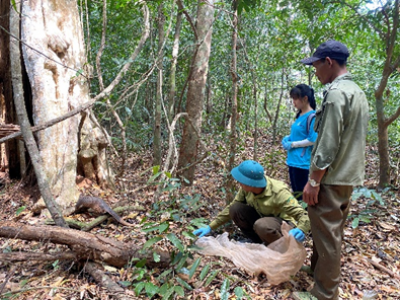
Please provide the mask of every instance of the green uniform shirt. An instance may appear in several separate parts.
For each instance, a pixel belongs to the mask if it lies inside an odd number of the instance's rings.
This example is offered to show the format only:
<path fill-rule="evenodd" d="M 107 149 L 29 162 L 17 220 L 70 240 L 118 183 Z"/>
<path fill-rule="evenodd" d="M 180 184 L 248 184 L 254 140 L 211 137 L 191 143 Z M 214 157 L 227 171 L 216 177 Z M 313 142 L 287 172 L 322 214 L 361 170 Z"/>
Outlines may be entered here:
<path fill-rule="evenodd" d="M 311 159 L 310 173 L 315 170 L 327 170 L 321 181 L 322 184 L 337 185 L 350 185 L 354 186 L 363 184 L 365 169 L 365 150 L 369 113 L 368 103 L 364 93 L 357 84 L 353 82 L 349 73 L 336 77 L 325 94 L 322 106 L 316 113 L 316 117 L 314 129 L 319 134 L 313 148 Z"/>
<path fill-rule="evenodd" d="M 229 210 L 230 206 L 237 202 L 244 203 L 254 208 L 258 213 L 262 217 L 270 216 L 279 217 L 284 220 L 291 222 L 305 233 L 307 233 L 310 229 L 310 223 L 307 212 L 300 206 L 298 202 L 293 196 L 284 182 L 266 177 L 267 182 L 267 186 L 261 194 L 255 195 L 251 192 L 245 192 L 241 187 L 239 190 L 234 200 L 230 204 L 225 207 L 223 211 L 219 213 L 215 220 L 211 222 L 210 226 L 213 230 L 224 224 L 230 220 Z"/>

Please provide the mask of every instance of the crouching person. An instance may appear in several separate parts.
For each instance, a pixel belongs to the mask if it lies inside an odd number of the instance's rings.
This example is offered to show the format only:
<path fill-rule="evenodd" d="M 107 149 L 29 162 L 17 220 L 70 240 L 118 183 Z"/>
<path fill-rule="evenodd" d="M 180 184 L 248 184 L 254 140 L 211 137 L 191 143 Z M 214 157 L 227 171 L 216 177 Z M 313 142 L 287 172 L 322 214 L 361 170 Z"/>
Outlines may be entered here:
<path fill-rule="evenodd" d="M 243 233 L 255 243 L 263 243 L 267 245 L 282 237 L 281 226 L 283 220 L 295 227 L 288 232 L 294 236 L 297 241 L 301 242 L 305 240 L 305 235 L 310 229 L 310 222 L 306 211 L 301 207 L 296 199 L 291 193 L 285 183 L 265 176 L 263 167 L 257 161 L 247 160 L 231 171 L 232 176 L 239 183 L 240 188 L 233 201 L 223 209 L 213 221 L 207 226 L 196 230 L 192 233 L 200 237 L 207 235 L 220 226 L 231 220 L 240 228 Z"/>

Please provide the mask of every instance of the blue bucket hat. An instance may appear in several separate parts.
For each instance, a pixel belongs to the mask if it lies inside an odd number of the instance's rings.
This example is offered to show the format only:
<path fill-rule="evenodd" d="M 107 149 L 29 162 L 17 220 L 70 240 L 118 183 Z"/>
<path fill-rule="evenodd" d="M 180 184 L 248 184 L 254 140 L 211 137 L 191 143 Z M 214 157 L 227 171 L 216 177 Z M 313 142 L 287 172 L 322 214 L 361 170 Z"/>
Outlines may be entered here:
<path fill-rule="evenodd" d="M 252 187 L 265 188 L 267 184 L 266 180 L 264 176 L 264 170 L 262 166 L 258 162 L 251 160 L 247 160 L 242 162 L 239 166 L 232 169 L 231 173 L 234 179 L 240 183 Z"/>

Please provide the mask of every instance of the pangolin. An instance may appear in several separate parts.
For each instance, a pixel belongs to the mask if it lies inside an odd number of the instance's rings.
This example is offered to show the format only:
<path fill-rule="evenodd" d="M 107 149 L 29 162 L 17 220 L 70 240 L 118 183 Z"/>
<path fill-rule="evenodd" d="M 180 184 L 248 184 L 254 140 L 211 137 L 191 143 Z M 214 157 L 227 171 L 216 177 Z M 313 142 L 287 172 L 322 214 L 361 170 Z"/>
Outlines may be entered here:
<path fill-rule="evenodd" d="M 134 225 L 127 222 L 122 219 L 105 201 L 100 198 L 91 196 L 86 196 L 80 195 L 75 207 L 75 213 L 85 211 L 89 209 L 92 209 L 95 213 L 102 214 L 107 213 L 111 215 L 116 221 L 123 225 L 128 226 L 134 226 Z"/>

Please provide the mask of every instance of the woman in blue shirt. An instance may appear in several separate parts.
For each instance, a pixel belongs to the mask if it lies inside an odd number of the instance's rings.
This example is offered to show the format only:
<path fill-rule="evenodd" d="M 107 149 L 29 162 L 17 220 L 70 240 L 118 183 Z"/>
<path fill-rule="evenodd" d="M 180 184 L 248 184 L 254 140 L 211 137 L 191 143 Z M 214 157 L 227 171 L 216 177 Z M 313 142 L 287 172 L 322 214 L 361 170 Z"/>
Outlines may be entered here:
<path fill-rule="evenodd" d="M 290 135 L 283 138 L 282 143 L 284 149 L 288 151 L 287 160 L 287 164 L 289 168 L 289 174 L 293 193 L 298 200 L 302 200 L 302 192 L 308 180 L 312 146 L 317 138 L 317 134 L 314 130 L 315 114 L 316 103 L 314 95 L 314 90 L 305 84 L 300 84 L 291 89 L 290 96 L 293 100 L 294 107 L 298 110 L 295 121 L 292 125 Z"/>

